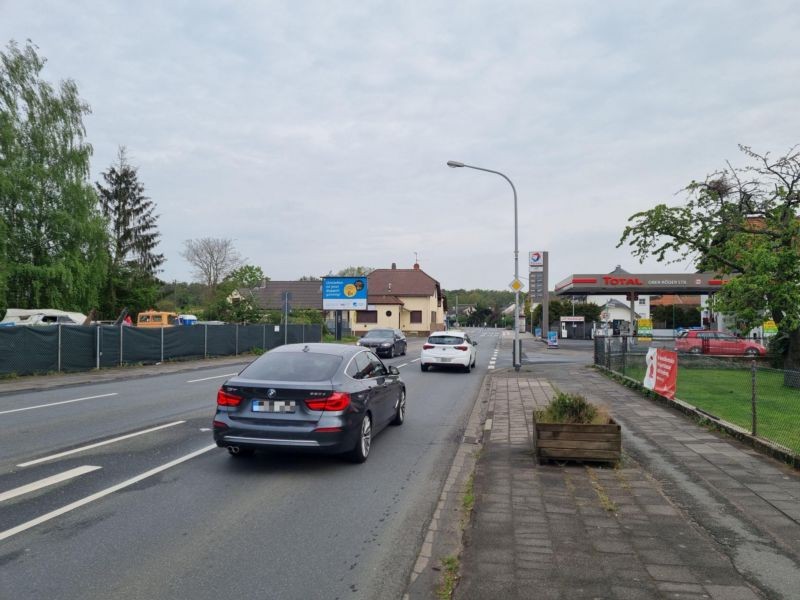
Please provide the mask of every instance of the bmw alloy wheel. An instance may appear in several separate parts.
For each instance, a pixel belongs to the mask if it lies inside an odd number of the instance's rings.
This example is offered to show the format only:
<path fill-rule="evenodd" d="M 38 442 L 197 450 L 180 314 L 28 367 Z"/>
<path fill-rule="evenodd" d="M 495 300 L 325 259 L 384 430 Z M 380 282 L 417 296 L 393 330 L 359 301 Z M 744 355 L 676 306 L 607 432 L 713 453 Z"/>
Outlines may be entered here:
<path fill-rule="evenodd" d="M 401 390 L 396 410 L 396 414 L 391 424 L 397 426 L 402 425 L 405 419 L 406 409 L 406 395 L 405 390 Z"/>

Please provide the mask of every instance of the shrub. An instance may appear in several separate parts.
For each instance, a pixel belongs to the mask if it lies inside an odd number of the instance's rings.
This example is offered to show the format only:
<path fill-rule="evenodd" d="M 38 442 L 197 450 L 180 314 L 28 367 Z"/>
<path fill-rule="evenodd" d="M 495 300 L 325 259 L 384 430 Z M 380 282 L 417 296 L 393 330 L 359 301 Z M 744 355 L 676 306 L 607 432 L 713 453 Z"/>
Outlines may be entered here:
<path fill-rule="evenodd" d="M 579 394 L 569 394 L 556 390 L 556 394 L 545 409 L 536 413 L 536 421 L 550 423 L 588 424 L 595 423 L 608 423 L 608 417 L 605 411 L 588 402 L 585 397 Z"/>

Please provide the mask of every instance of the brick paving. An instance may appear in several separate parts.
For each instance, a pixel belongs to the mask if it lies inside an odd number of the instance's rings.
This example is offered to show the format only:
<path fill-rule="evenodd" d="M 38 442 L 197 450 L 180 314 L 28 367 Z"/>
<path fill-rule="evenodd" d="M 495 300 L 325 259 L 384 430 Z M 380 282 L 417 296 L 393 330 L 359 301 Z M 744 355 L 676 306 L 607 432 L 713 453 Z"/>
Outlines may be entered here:
<path fill-rule="evenodd" d="M 800 477 L 797 472 L 731 439 L 698 426 L 683 415 L 656 404 L 581 364 L 546 364 L 526 366 L 521 373 L 499 372 L 490 378 L 488 416 L 492 421 L 475 474 L 475 508 L 462 555 L 461 578 L 455 594 L 456 599 L 513 598 L 570 599 L 709 598 L 713 600 L 751 600 L 761 598 L 800 598 Z M 535 406 L 543 406 L 553 394 L 554 386 L 564 391 L 581 393 L 596 403 L 604 404 L 623 428 L 623 461 L 616 469 L 595 465 L 536 465 L 531 450 L 530 415 Z"/>

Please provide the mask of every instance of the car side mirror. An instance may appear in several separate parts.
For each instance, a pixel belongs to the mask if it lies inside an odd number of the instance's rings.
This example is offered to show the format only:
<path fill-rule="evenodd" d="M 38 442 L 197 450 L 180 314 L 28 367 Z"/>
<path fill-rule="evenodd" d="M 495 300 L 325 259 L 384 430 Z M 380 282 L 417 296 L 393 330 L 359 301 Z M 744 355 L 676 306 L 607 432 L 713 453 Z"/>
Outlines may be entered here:
<path fill-rule="evenodd" d="M 473 341 L 472 344 L 473 346 L 477 346 L 478 345 L 477 341 Z"/>
<path fill-rule="evenodd" d="M 399 369 L 395 366 L 389 366 L 389 374 L 392 375 L 398 375 L 400 374 Z"/>

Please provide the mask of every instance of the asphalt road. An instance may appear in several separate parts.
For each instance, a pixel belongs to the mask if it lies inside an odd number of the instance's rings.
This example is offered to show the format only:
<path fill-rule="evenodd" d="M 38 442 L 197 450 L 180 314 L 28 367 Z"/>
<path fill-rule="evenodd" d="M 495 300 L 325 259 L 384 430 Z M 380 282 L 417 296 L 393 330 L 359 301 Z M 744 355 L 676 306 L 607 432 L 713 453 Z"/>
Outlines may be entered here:
<path fill-rule="evenodd" d="M 473 330 L 478 344 L 478 368 L 471 373 L 420 372 L 418 358 L 423 340 L 410 340 L 408 355 L 385 361 L 399 367 L 408 392 L 408 414 L 404 426 L 389 428 L 376 437 L 368 463 L 355 466 L 335 457 L 272 454 L 237 460 L 214 446 L 209 429 L 218 387 L 237 368 L 225 367 L 0 397 L 0 598 L 28 599 L 239 598 L 400 598 L 486 368 L 509 366 L 510 357 L 496 355 L 500 331 Z"/>

